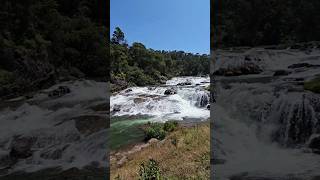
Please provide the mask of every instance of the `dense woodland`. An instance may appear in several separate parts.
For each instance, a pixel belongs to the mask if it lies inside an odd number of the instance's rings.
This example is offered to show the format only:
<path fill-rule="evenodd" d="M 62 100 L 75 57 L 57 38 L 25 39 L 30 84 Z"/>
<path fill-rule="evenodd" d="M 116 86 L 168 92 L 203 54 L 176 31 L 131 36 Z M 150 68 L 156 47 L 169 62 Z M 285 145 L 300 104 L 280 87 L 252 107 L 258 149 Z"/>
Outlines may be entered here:
<path fill-rule="evenodd" d="M 109 47 L 107 45 L 109 38 L 109 31 L 107 28 L 107 19 L 106 14 L 107 5 L 105 1 L 93 0 L 2 0 L 0 9 L 0 96 L 13 96 L 17 94 L 42 88 L 55 83 L 60 80 L 65 80 L 82 77 L 89 78 L 98 78 L 102 80 L 107 80 Z"/>
<path fill-rule="evenodd" d="M 111 80 L 113 91 L 119 90 L 129 86 L 137 86 L 152 85 L 164 83 L 169 78 L 176 76 L 186 76 L 209 75 L 209 55 L 203 54 L 202 55 L 198 54 L 187 53 L 182 51 L 164 51 L 148 49 L 141 43 L 134 42 L 130 47 L 125 40 L 125 34 L 118 26 L 113 33 L 111 40 L 110 54 L 111 62 Z"/>
<path fill-rule="evenodd" d="M 302 42 L 316 41 L 320 40 L 320 0 L 223 0 L 221 1 L 215 1 L 211 5 L 212 27 L 214 27 L 213 37 L 211 42 L 215 44 L 213 48 L 239 46 L 252 46 L 267 45 L 286 44 Z"/>

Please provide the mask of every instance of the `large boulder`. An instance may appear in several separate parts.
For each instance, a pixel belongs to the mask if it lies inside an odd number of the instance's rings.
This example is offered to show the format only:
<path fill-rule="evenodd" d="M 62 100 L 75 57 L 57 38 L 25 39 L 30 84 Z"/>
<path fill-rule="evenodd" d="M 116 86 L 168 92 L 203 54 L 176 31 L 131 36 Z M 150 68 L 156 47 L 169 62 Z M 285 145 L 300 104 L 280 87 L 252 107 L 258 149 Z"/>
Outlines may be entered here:
<path fill-rule="evenodd" d="M 288 75 L 292 72 L 289 71 L 283 70 L 276 70 L 273 75 L 274 76 L 283 76 Z"/>
<path fill-rule="evenodd" d="M 12 142 L 11 146 L 10 157 L 17 159 L 24 159 L 29 157 L 33 154 L 31 149 L 34 143 L 34 139 L 31 137 L 16 137 Z"/>
<path fill-rule="evenodd" d="M 179 86 L 191 85 L 193 84 L 189 81 L 185 81 L 187 82 L 183 82 L 176 84 Z"/>
<path fill-rule="evenodd" d="M 320 154 L 320 134 L 315 135 L 311 136 L 309 140 L 308 147 L 311 148 L 314 153 Z"/>
<path fill-rule="evenodd" d="M 115 112 L 119 112 L 121 109 L 121 105 L 114 105 L 113 110 L 111 111 Z"/>
<path fill-rule="evenodd" d="M 132 91 L 132 89 L 128 88 L 130 89 L 125 90 L 125 93 L 128 93 Z"/>
<path fill-rule="evenodd" d="M 148 99 L 142 98 L 138 97 L 140 98 L 136 98 L 132 101 L 134 101 L 134 103 L 139 104 L 144 102 Z"/>
<path fill-rule="evenodd" d="M 71 92 L 71 90 L 66 86 L 59 86 L 58 88 L 53 90 L 48 93 L 48 96 L 52 98 L 56 98 L 61 97 Z"/>
<path fill-rule="evenodd" d="M 177 90 L 172 88 L 165 90 L 164 94 L 166 95 L 170 95 L 177 94 Z"/>
<path fill-rule="evenodd" d="M 258 74 L 262 72 L 262 69 L 257 65 L 253 63 L 245 63 L 239 66 L 225 68 L 221 68 L 214 72 L 214 75 L 229 76 L 236 76 L 243 75 L 254 74 Z"/>

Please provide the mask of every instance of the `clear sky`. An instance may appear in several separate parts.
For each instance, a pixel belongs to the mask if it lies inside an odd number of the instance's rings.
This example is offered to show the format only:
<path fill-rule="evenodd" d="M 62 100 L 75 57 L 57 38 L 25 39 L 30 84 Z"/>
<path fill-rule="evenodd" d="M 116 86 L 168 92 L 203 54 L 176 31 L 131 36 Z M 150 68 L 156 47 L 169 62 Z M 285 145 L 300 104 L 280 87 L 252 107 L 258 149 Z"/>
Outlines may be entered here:
<path fill-rule="evenodd" d="M 120 27 L 125 34 L 126 39 L 130 45 L 134 42 L 142 42 L 147 48 L 151 48 L 157 50 L 182 50 L 186 52 L 205 54 L 209 54 L 210 48 L 210 0 L 110 0 L 111 10 L 110 9 L 111 20 L 111 36 L 116 26 Z"/>

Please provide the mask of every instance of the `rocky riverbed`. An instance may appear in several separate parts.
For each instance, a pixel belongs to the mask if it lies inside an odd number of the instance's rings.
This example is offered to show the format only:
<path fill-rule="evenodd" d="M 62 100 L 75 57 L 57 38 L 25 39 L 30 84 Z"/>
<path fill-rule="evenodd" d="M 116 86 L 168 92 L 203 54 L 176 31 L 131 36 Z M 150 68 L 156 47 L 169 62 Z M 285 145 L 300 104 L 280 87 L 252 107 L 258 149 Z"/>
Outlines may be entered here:
<path fill-rule="evenodd" d="M 212 107 L 213 131 L 211 139 L 213 152 L 212 156 L 213 176 L 216 179 L 312 179 L 319 177 L 320 157 L 317 153 L 320 147 L 318 141 L 320 130 L 320 95 L 316 93 L 306 89 L 305 83 L 320 76 L 320 50 L 316 47 L 310 47 L 306 50 L 294 49 L 273 49 L 257 48 L 241 50 L 216 50 L 214 70 L 216 103 Z"/>
<path fill-rule="evenodd" d="M 98 82 L 90 80 L 76 80 L 61 83 L 44 90 L 36 92 L 31 95 L 21 97 L 1 102 L 0 124 L 0 177 L 6 179 L 12 179 L 22 177 L 26 179 L 57 179 L 62 178 L 75 179 L 86 179 L 92 177 L 103 179 L 106 177 L 108 163 L 107 146 L 107 129 L 109 125 L 108 111 L 109 107 L 107 92 L 108 92 L 108 84 L 104 82 Z"/>

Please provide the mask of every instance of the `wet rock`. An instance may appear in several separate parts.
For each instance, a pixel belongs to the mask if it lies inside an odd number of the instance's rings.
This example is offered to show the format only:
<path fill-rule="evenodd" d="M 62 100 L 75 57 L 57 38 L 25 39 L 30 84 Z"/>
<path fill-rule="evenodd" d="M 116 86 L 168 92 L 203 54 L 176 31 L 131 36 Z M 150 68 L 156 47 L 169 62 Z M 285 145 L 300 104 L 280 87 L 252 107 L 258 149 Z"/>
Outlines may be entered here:
<path fill-rule="evenodd" d="M 146 99 L 142 98 L 136 98 L 132 101 L 134 101 L 134 103 L 138 104 L 142 103 L 146 101 Z"/>
<path fill-rule="evenodd" d="M 292 72 L 289 71 L 283 70 L 276 70 L 273 75 L 274 76 L 283 76 L 288 75 Z"/>
<path fill-rule="evenodd" d="M 155 90 L 157 88 L 155 87 L 148 87 L 148 90 Z"/>
<path fill-rule="evenodd" d="M 166 95 L 170 95 L 177 94 L 177 90 L 176 90 L 172 88 L 165 90 L 164 94 Z"/>
<path fill-rule="evenodd" d="M 320 134 L 315 135 L 311 136 L 309 142 L 308 147 L 311 148 L 314 153 L 320 154 Z"/>
<path fill-rule="evenodd" d="M 99 131 L 107 128 L 107 119 L 105 116 L 91 115 L 83 115 L 85 116 L 80 116 L 72 119 L 75 121 L 75 125 L 78 130 L 81 134 L 88 135 L 92 134 Z"/>
<path fill-rule="evenodd" d="M 315 67 L 318 65 L 314 65 L 307 63 L 296 63 L 298 64 L 293 64 L 287 67 L 291 69 L 306 67 Z"/>
<path fill-rule="evenodd" d="M 115 112 L 119 112 L 121 109 L 121 105 L 114 105 L 113 110 L 111 111 Z"/>
<path fill-rule="evenodd" d="M 29 137 L 18 137 L 14 139 L 11 145 L 10 157 L 18 159 L 24 159 L 29 157 L 32 156 L 32 152 L 31 148 L 35 141 L 33 138 Z"/>
<path fill-rule="evenodd" d="M 72 91 L 66 86 L 59 86 L 58 88 L 48 93 L 48 96 L 52 98 L 57 98 L 65 95 L 66 94 L 70 93 Z"/>
<path fill-rule="evenodd" d="M 132 89 L 129 89 L 125 90 L 125 93 L 128 93 L 132 91 Z"/>
<path fill-rule="evenodd" d="M 202 93 L 198 93 L 197 96 L 197 101 L 196 106 L 201 107 L 206 107 L 207 105 L 208 103 L 209 105 L 210 99 L 210 93 L 200 92 Z"/>
<path fill-rule="evenodd" d="M 187 82 L 183 82 L 176 84 L 179 86 L 191 85 L 193 84 L 189 81 L 185 81 Z"/>
<path fill-rule="evenodd" d="M 243 75 L 254 74 L 258 74 L 262 72 L 262 69 L 257 65 L 253 63 L 245 63 L 240 66 L 225 68 L 221 68 L 214 72 L 214 75 L 229 76 L 236 76 Z"/>
<path fill-rule="evenodd" d="M 206 108 L 209 110 L 210 110 L 210 104 L 208 104 Z"/>

